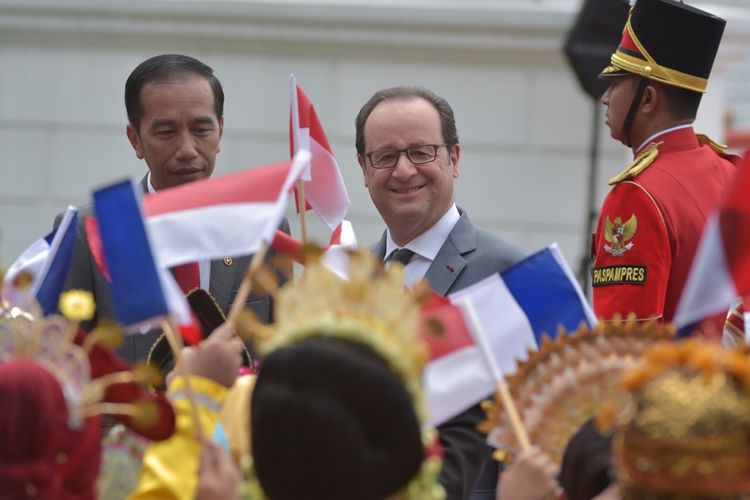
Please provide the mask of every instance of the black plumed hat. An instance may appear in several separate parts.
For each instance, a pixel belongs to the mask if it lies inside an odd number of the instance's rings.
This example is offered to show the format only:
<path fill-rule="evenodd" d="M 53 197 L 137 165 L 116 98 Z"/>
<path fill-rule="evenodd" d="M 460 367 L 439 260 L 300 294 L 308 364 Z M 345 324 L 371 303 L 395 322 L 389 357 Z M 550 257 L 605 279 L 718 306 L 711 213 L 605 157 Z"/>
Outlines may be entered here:
<path fill-rule="evenodd" d="M 702 93 L 706 91 L 708 80 L 722 37 L 726 21 L 714 15 L 675 0 L 639 0 L 631 10 L 618 48 L 612 56 L 610 65 L 599 74 L 602 78 L 635 74 L 670 85 Z"/>

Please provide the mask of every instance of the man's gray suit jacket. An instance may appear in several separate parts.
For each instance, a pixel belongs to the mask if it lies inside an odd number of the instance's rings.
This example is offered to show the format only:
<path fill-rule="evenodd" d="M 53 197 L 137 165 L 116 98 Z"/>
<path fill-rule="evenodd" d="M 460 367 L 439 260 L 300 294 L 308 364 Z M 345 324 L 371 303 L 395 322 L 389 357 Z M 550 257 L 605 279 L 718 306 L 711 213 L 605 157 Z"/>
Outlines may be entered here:
<path fill-rule="evenodd" d="M 100 271 L 92 256 L 89 242 L 84 227 L 86 217 L 94 215 L 92 205 L 88 204 L 79 208 L 76 242 L 70 268 L 63 289 L 80 289 L 92 292 L 96 303 L 96 315 L 94 319 L 81 325 L 88 330 L 103 318 L 115 319 L 116 315 L 110 293 L 108 281 Z M 227 265 L 224 260 L 211 260 L 209 291 L 226 316 L 239 288 L 252 256 L 231 256 L 231 264 Z M 160 334 L 159 329 L 140 335 L 130 335 L 125 337 L 123 344 L 118 350 L 118 354 L 129 363 L 145 360 L 151 347 Z M 265 324 L 272 320 L 273 306 L 271 298 L 265 294 L 250 294 L 246 306 L 253 310 Z M 142 190 L 148 192 L 145 176 L 140 183 Z M 281 229 L 289 233 L 288 221 L 284 219 Z M 273 251 L 269 250 L 267 261 L 273 257 Z M 59 223 L 59 215 L 55 225 Z"/>
<path fill-rule="evenodd" d="M 432 289 L 444 296 L 474 284 L 492 274 L 501 272 L 525 257 L 524 251 L 473 225 L 464 209 L 459 208 L 460 218 L 428 269 L 425 276 Z M 448 500 L 461 500 L 469 498 L 483 470 L 491 450 L 486 444 L 484 435 L 476 430 L 476 425 L 486 419 L 483 410 L 477 405 L 438 426 L 440 440 L 444 450 L 443 467 L 439 479 L 446 490 Z M 386 238 L 385 232 L 380 240 L 370 248 L 381 260 L 385 260 Z"/>

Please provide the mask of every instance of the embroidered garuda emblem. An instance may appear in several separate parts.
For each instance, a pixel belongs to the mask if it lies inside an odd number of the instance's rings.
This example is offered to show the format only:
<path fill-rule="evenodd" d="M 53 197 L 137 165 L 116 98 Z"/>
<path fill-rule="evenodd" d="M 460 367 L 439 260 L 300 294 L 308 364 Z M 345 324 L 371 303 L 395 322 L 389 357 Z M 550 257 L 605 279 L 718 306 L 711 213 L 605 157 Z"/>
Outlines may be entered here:
<path fill-rule="evenodd" d="M 637 217 L 633 214 L 629 220 L 623 223 L 620 217 L 615 218 L 613 223 L 607 215 L 604 225 L 604 235 L 605 239 L 608 243 L 604 245 L 604 250 L 614 256 L 621 256 L 627 251 L 633 248 L 634 242 L 627 242 L 632 239 L 637 229 Z"/>

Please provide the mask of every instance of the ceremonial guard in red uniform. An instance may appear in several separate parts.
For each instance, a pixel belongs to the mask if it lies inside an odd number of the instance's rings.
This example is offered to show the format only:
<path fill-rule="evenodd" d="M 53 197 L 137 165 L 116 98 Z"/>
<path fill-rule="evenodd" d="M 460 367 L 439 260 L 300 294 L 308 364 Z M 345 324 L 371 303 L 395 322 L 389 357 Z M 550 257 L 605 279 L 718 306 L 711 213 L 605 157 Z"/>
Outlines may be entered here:
<path fill-rule="evenodd" d="M 600 76 L 611 83 L 602 100 L 612 137 L 633 149 L 635 159 L 628 168 L 609 182 L 613 187 L 603 204 L 594 239 L 593 297 L 595 314 L 609 320 L 616 314 L 627 315 L 632 312 L 640 319 L 672 320 L 706 220 L 719 202 L 725 187 L 735 173 L 734 158 L 723 154 L 723 148 L 695 132 L 692 127 L 725 26 L 724 20 L 674 0 L 639 0 L 632 9 L 619 46 Z"/>

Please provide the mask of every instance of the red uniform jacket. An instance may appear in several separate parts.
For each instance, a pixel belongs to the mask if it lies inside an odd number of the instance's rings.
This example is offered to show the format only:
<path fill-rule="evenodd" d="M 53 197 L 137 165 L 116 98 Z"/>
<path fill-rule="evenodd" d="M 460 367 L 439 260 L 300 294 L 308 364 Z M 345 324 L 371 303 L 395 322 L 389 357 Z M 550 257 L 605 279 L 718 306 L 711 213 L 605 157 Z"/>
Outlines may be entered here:
<path fill-rule="evenodd" d="M 630 169 L 631 175 L 621 176 L 604 201 L 594 237 L 593 302 L 596 315 L 607 320 L 619 312 L 623 317 L 633 311 L 639 319 L 660 318 L 667 322 L 672 320 L 705 223 L 719 202 L 736 169 L 730 158 L 716 153 L 709 145 L 701 145 L 692 128 L 688 127 L 664 133 L 656 137 L 636 153 L 636 166 L 641 159 L 640 168 Z"/>

